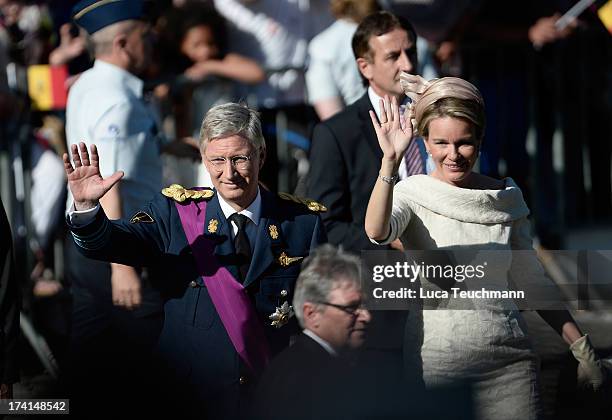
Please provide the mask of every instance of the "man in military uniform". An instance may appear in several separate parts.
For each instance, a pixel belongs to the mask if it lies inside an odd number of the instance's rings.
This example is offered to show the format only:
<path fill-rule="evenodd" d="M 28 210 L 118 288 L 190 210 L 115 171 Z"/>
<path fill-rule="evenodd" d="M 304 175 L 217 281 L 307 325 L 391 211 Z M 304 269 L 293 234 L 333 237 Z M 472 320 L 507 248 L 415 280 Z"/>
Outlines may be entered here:
<path fill-rule="evenodd" d="M 99 169 L 103 176 L 112 175 L 119 167 L 126 172 L 124 178 L 111 189 L 100 202 L 111 220 L 132 214 L 158 192 L 162 185 L 162 170 L 159 139 L 155 115 L 143 99 L 143 82 L 138 76 L 148 67 L 151 57 L 151 44 L 150 25 L 146 20 L 145 2 L 141 0 L 127 0 L 107 1 L 83 0 L 73 7 L 73 20 L 88 32 L 94 49 L 95 61 L 92 68 L 84 72 L 70 89 L 67 106 L 66 135 L 69 144 L 83 141 L 96 144 L 105 159 Z M 163 320 L 163 305 L 158 292 L 149 285 L 151 272 L 126 265 L 95 261 L 82 256 L 70 240 L 67 244 L 68 277 L 71 282 L 73 301 L 71 344 L 71 395 L 74 410 L 91 405 L 92 399 L 112 389 L 119 395 L 125 394 L 121 389 L 142 389 L 142 372 L 149 370 L 143 363 L 157 341 Z M 134 400 L 134 393 L 124 398 Z M 68 201 L 68 209 L 72 203 L 71 195 Z"/>
<path fill-rule="evenodd" d="M 173 410 L 187 409 L 190 413 L 215 418 L 238 416 L 246 408 L 248 390 L 273 355 L 288 345 L 290 334 L 299 332 L 290 305 L 301 261 L 319 244 L 327 240 L 318 212 L 324 209 L 316 203 L 287 195 L 277 196 L 258 186 L 259 174 L 265 160 L 266 152 L 260 121 L 255 111 L 243 105 L 228 103 L 212 108 L 205 117 L 200 136 L 202 158 L 215 188 L 187 190 L 177 185 L 167 188 L 129 220 L 109 221 L 98 201 L 123 177 L 122 171 L 102 179 L 99 168 L 101 158 L 93 144 L 89 153 L 85 144 L 71 145 L 72 164 L 68 155 L 64 155 L 64 164 L 75 203 L 68 216 L 73 236 L 81 252 L 89 257 L 133 265 L 149 265 L 162 274 L 159 286 L 165 297 L 165 321 L 159 344 L 159 355 L 168 370 L 162 396 L 172 395 Z"/>

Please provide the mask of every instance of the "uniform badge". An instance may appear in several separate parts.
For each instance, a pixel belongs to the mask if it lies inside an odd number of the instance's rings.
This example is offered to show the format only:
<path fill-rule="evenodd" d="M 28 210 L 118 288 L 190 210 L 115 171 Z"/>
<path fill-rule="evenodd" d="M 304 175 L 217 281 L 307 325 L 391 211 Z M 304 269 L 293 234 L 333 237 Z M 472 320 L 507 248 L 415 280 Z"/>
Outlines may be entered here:
<path fill-rule="evenodd" d="M 134 224 L 139 223 L 155 223 L 154 219 L 148 214 L 147 213 L 143 211 L 139 211 L 130 219 L 130 223 Z"/>
<path fill-rule="evenodd" d="M 207 229 L 209 233 L 213 234 L 217 232 L 218 226 L 219 221 L 215 219 L 211 219 L 209 222 L 208 227 Z"/>
<path fill-rule="evenodd" d="M 280 265 L 284 267 L 286 267 L 297 261 L 298 261 L 304 258 L 305 257 L 290 257 L 283 251 L 280 255 L 277 260 Z"/>
<path fill-rule="evenodd" d="M 282 306 L 276 307 L 275 312 L 270 315 L 269 318 L 272 321 L 270 325 L 279 328 L 288 323 L 289 319 L 294 315 L 293 307 L 288 304 L 288 302 L 284 302 Z"/>
<path fill-rule="evenodd" d="M 276 225 L 273 224 L 269 226 L 269 230 L 270 236 L 273 240 L 277 240 L 279 237 L 278 230 Z"/>

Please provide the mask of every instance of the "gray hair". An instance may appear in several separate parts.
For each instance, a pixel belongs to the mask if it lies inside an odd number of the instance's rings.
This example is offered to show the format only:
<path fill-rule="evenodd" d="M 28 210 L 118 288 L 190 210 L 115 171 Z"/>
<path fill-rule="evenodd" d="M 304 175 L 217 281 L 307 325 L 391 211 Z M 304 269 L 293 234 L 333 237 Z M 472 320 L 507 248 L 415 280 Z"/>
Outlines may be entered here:
<path fill-rule="evenodd" d="M 344 283 L 349 283 L 361 290 L 360 276 L 361 266 L 359 258 L 329 244 L 324 244 L 319 247 L 304 260 L 296 285 L 293 301 L 293 307 L 297 318 L 301 326 L 304 327 L 303 308 L 304 302 L 325 302 L 329 297 L 330 292 Z"/>
<path fill-rule="evenodd" d="M 97 56 L 106 55 L 111 53 L 114 39 L 120 35 L 127 35 L 135 29 L 139 21 L 134 19 L 117 22 L 105 27 L 94 33 L 90 36 L 90 42 L 94 55 Z"/>
<path fill-rule="evenodd" d="M 245 104 L 234 103 L 230 102 L 212 107 L 206 114 L 202 123 L 200 134 L 200 150 L 205 150 L 207 143 L 212 140 L 237 135 L 241 136 L 247 140 L 259 151 L 265 151 L 265 141 L 262 133 L 261 124 L 258 112 L 250 108 Z"/>

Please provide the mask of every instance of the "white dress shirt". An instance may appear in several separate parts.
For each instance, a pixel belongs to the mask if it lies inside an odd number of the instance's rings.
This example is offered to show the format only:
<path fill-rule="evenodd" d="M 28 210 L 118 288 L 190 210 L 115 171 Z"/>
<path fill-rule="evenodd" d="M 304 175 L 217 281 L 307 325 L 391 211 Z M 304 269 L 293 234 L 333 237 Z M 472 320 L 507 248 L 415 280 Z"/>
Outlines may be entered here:
<path fill-rule="evenodd" d="M 224 214 L 225 218 L 229 221 L 229 217 L 235 213 L 237 213 L 245 216 L 256 226 L 258 225 L 261 213 L 261 195 L 258 187 L 257 195 L 251 204 L 246 208 L 239 212 L 236 212 L 234 208 L 230 204 L 225 201 L 221 195 L 217 193 L 218 198 L 221 209 Z M 234 238 L 237 233 L 238 227 L 232 220 L 231 223 Z"/>

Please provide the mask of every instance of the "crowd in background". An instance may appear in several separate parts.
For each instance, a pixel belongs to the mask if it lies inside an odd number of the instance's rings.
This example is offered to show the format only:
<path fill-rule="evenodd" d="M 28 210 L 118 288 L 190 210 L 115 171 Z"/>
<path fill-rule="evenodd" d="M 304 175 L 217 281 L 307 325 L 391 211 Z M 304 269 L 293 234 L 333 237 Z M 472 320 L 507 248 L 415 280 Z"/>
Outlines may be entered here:
<path fill-rule="evenodd" d="M 196 145 L 203 116 L 212 106 L 229 101 L 243 101 L 260 111 L 269 156 L 260 179 L 269 190 L 303 194 L 308 181 L 309 149 L 313 125 L 340 111 L 365 93 L 349 43 L 359 20 L 380 7 L 410 19 L 418 33 L 419 73 L 428 79 L 450 75 L 462 77 L 474 83 L 485 96 L 487 125 L 479 167 L 483 174 L 512 177 L 523 191 L 533 216 L 534 232 L 543 248 L 563 249 L 565 232 L 572 227 L 612 223 L 611 159 L 612 55 L 610 34 L 596 13 L 598 2 L 561 31 L 553 23 L 576 2 L 568 0 L 516 1 L 505 5 L 489 0 L 368 1 L 364 0 L 156 0 L 151 11 L 156 44 L 153 63 L 143 76 L 148 105 L 156 109 L 163 135 L 171 145 L 164 154 L 164 184 L 209 185 Z M 66 181 L 60 157 L 66 150 L 64 109 L 35 110 L 27 94 L 25 69 L 35 64 L 66 65 L 68 76 L 65 81 L 66 89 L 93 63 L 85 34 L 69 20 L 74 0 L 0 0 L 0 88 L 0 192 L 15 234 L 16 269 L 25 293 L 24 309 L 44 333 L 61 370 L 70 326 L 69 312 L 70 286 L 63 281 L 62 246 L 65 228 Z"/>

